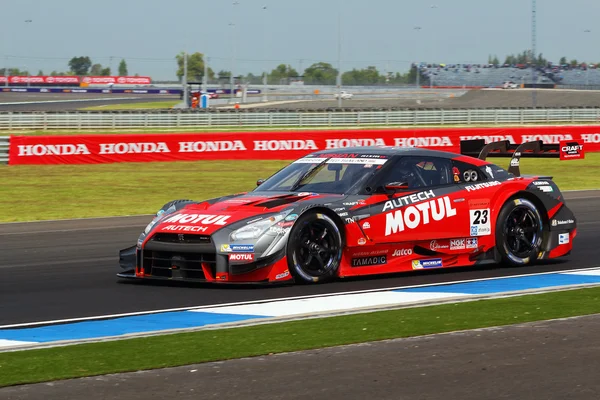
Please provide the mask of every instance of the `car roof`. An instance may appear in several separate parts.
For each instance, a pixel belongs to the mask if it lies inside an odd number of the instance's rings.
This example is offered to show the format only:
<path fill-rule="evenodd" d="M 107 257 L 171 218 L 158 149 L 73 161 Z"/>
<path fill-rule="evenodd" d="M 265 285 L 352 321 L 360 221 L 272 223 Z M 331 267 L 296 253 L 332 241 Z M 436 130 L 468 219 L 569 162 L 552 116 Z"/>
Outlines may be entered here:
<path fill-rule="evenodd" d="M 459 154 L 443 151 L 431 150 L 422 148 L 412 147 L 377 146 L 361 146 L 357 147 L 340 148 L 318 151 L 312 154 L 326 155 L 329 154 L 355 154 L 359 153 L 361 154 L 384 155 L 389 157 L 396 156 L 428 156 L 452 159 L 463 156 Z"/>

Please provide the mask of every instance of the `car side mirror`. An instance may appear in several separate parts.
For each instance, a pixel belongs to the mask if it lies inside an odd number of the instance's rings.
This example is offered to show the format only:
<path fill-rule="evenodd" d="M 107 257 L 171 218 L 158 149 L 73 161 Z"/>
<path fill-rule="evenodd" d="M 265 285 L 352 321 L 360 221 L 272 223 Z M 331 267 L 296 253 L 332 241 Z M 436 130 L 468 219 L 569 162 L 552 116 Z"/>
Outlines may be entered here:
<path fill-rule="evenodd" d="M 257 187 L 261 185 L 265 182 L 265 179 L 258 179 L 256 183 Z"/>
<path fill-rule="evenodd" d="M 405 190 L 409 189 L 409 187 L 408 182 L 390 182 L 384 186 L 385 191 L 389 193 L 393 193 L 397 192 L 401 190 Z"/>

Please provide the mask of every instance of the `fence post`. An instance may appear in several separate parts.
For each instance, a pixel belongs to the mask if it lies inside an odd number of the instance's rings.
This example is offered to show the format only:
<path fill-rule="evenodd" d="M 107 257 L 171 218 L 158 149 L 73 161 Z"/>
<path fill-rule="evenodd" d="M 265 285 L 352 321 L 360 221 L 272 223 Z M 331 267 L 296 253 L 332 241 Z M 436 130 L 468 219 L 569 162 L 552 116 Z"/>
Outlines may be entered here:
<path fill-rule="evenodd" d="M 472 110 L 470 109 L 468 110 L 467 111 L 467 125 L 471 125 L 471 120 L 472 116 L 471 112 Z"/>

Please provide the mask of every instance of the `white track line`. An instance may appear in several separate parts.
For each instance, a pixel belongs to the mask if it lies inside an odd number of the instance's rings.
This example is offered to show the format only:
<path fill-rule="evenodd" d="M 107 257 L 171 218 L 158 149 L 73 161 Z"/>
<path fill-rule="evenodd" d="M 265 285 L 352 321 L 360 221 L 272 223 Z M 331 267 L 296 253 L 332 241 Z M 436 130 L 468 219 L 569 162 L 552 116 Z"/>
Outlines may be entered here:
<path fill-rule="evenodd" d="M 207 305 L 203 306 L 193 306 L 156 310 L 104 315 L 98 316 L 65 319 L 13 324 L 0 326 L 0 329 L 17 328 L 47 325 L 95 320 L 110 319 L 132 316 L 147 315 L 151 314 L 193 310 L 200 311 L 204 309 L 210 309 L 244 305 L 260 304 L 281 301 L 332 297 L 352 294 L 373 293 L 395 290 L 409 289 L 425 287 L 445 286 L 446 285 L 503 279 L 530 276 L 535 276 L 566 273 L 571 273 L 597 270 L 599 267 L 590 267 L 581 269 L 554 271 L 530 274 L 512 275 L 499 277 L 483 278 L 435 283 L 374 289 L 331 293 L 315 295 L 298 296 L 250 301 Z"/>

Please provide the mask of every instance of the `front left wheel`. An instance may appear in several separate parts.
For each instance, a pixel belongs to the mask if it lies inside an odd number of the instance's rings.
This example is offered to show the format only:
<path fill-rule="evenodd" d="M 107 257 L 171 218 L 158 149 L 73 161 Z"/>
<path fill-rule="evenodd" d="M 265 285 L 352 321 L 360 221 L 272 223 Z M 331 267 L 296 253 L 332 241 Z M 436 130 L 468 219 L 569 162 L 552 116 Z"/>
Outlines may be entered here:
<path fill-rule="evenodd" d="M 300 217 L 294 225 L 290 234 L 287 249 L 288 266 L 296 281 L 303 283 L 314 283 L 332 281 L 336 276 L 341 262 L 343 243 L 342 234 L 334 221 L 327 215 L 315 212 L 308 212 Z"/>

